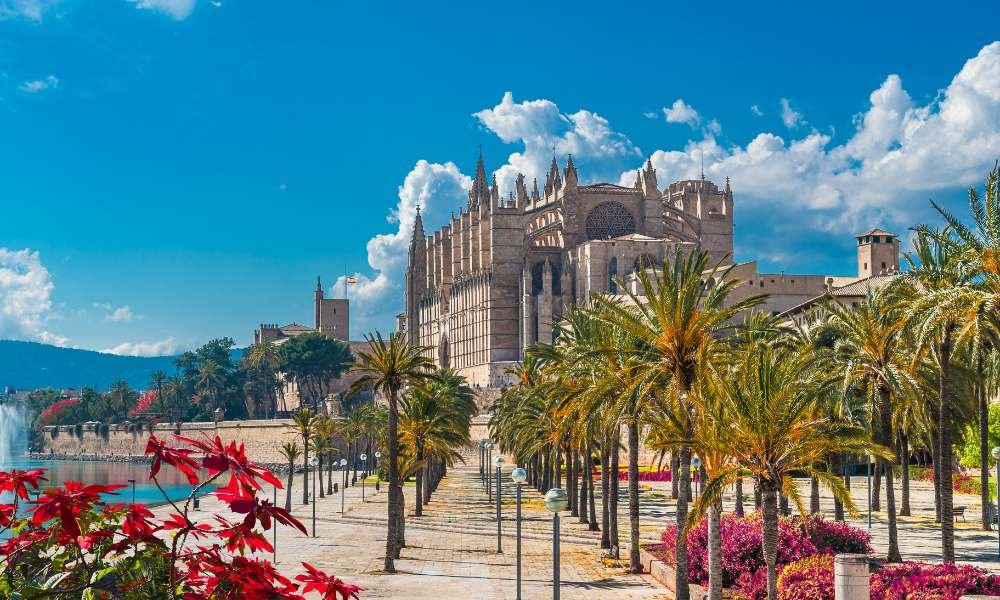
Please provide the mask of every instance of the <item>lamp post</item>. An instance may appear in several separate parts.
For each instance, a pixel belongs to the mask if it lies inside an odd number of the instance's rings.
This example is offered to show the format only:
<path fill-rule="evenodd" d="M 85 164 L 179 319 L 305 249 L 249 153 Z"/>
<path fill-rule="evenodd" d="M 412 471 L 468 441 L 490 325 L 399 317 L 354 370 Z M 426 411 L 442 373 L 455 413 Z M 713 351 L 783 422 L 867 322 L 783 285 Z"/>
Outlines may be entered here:
<path fill-rule="evenodd" d="M 868 507 L 868 528 L 871 529 L 872 525 L 872 484 L 871 480 L 872 474 L 872 466 L 871 455 L 867 455 L 866 458 L 867 463 L 866 465 L 867 485 Z"/>
<path fill-rule="evenodd" d="M 481 440 L 478 444 L 479 452 L 479 471 L 481 479 L 481 482 L 485 482 L 484 458 L 485 450 L 485 442 Z"/>
<path fill-rule="evenodd" d="M 998 557 L 1000 557 L 1000 447 L 994 447 L 991 453 L 996 463 L 997 483 L 997 510 L 996 514 L 998 515 L 997 519 L 998 543 Z"/>
<path fill-rule="evenodd" d="M 691 461 L 691 465 L 693 469 L 691 475 L 695 482 L 695 487 L 694 485 L 696 499 L 700 494 L 700 486 L 701 482 L 700 471 L 701 461 L 699 457 L 695 456 Z"/>
<path fill-rule="evenodd" d="M 558 488 L 552 488 L 544 495 L 544 504 L 547 510 L 553 513 L 553 600 L 559 600 L 560 576 L 560 567 L 559 512 L 566 509 L 568 505 L 568 496 L 565 490 Z"/>
<path fill-rule="evenodd" d="M 132 498 L 131 502 L 134 506 L 135 502 L 135 490 L 136 480 L 134 479 L 127 479 L 128 483 L 131 484 L 132 492 Z"/>
<path fill-rule="evenodd" d="M 363 471 L 362 482 L 362 502 L 365 503 L 365 480 L 367 475 L 366 471 Z M 361 453 L 360 458 L 367 467 L 367 453 Z"/>
<path fill-rule="evenodd" d="M 375 465 L 377 477 L 376 485 L 375 489 L 377 493 L 380 489 L 380 461 L 382 454 L 380 450 L 375 452 L 376 465 Z"/>
<path fill-rule="evenodd" d="M 277 532 L 277 526 L 272 527 L 273 531 L 273 541 L 272 545 L 273 553 L 273 557 L 272 562 L 276 564 Z M 273 488 L 273 505 L 277 506 L 277 484 Z"/>
<path fill-rule="evenodd" d="M 486 470 L 486 484 L 488 495 L 488 501 L 492 503 L 492 479 L 488 465 L 485 470 Z M 485 444 L 485 449 L 487 453 L 487 465 L 492 461 L 492 450 L 491 452 L 492 444 L 488 440 Z"/>
<path fill-rule="evenodd" d="M 497 553 L 502 553 L 502 524 L 501 501 L 501 487 L 500 483 L 501 473 L 501 468 L 504 462 L 503 457 L 498 455 L 494 461 L 496 468 L 496 510 L 497 532 Z"/>
<path fill-rule="evenodd" d="M 312 537 L 316 538 L 316 477 L 318 462 L 318 457 L 314 455 L 309 459 L 309 466 L 312 470 Z"/>
<path fill-rule="evenodd" d="M 346 496 L 347 476 L 347 471 L 346 469 L 347 461 L 345 458 L 341 458 L 340 463 L 343 479 L 343 487 L 341 491 L 342 502 L 341 513 L 342 518 L 344 514 L 344 497 Z"/>
<path fill-rule="evenodd" d="M 527 475 L 526 470 L 520 467 L 516 467 L 511 474 L 511 478 L 514 482 L 516 486 L 516 572 L 516 600 L 521 600 L 521 501 L 522 487 L 527 481 Z"/>

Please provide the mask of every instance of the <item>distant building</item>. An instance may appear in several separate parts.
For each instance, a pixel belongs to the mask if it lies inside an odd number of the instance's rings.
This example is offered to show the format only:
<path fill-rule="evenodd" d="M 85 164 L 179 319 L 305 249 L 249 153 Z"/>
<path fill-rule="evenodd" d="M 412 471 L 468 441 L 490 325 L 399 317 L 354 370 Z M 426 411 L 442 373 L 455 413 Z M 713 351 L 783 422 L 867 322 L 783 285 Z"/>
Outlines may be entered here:
<path fill-rule="evenodd" d="M 311 327 L 294 322 L 284 325 L 262 323 L 253 333 L 254 344 L 265 340 L 280 345 L 295 337 L 309 333 L 320 333 L 349 344 L 353 355 L 360 349 L 367 349 L 368 345 L 366 341 L 349 341 L 349 299 L 326 298 L 323 289 L 320 278 L 318 276 L 313 296 L 315 325 Z M 330 391 L 324 401 L 325 408 L 329 414 L 338 414 L 342 396 L 358 375 L 347 373 L 332 382 L 327 386 Z M 278 401 L 279 412 L 290 412 L 296 410 L 302 403 L 297 384 L 290 380 L 284 380 L 283 392 Z"/>

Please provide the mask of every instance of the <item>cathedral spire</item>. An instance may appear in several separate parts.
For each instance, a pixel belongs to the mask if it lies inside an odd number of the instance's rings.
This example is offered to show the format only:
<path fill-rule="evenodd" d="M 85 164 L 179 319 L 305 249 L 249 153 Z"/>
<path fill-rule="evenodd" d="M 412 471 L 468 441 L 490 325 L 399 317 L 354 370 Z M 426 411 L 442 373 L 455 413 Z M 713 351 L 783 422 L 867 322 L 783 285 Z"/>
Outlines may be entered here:
<path fill-rule="evenodd" d="M 516 201 L 515 206 L 522 207 L 526 206 L 528 202 L 528 195 L 525 184 L 525 178 L 523 174 L 519 173 L 516 179 L 515 185 L 516 193 L 514 197 Z"/>
<path fill-rule="evenodd" d="M 490 190 L 487 181 L 486 171 L 482 154 L 480 149 L 476 167 L 476 172 L 472 187 L 469 193 L 469 201 L 467 206 L 470 210 L 482 202 L 487 202 L 490 197 Z"/>
<path fill-rule="evenodd" d="M 644 194 L 647 198 L 653 198 L 658 197 L 660 193 L 657 186 L 656 171 L 651 162 L 651 156 L 647 161 L 642 173 L 643 190 Z"/>
<path fill-rule="evenodd" d="M 537 178 L 533 178 L 533 189 L 531 193 L 531 198 L 532 202 L 538 202 L 540 198 L 538 185 L 537 184 Z"/>
<path fill-rule="evenodd" d="M 572 159 L 572 154 L 568 154 L 567 164 L 564 171 L 564 179 L 565 185 L 568 190 L 575 190 L 578 182 L 578 177 L 576 169 Z"/>
<path fill-rule="evenodd" d="M 416 212 L 411 240 L 410 244 L 411 248 L 415 246 L 418 240 L 422 240 L 425 236 L 422 220 L 420 205 L 416 205 Z"/>
<path fill-rule="evenodd" d="M 321 282 L 321 277 L 317 275 L 317 280 L 316 287 L 315 291 L 319 293 L 323 293 L 323 290 Z"/>

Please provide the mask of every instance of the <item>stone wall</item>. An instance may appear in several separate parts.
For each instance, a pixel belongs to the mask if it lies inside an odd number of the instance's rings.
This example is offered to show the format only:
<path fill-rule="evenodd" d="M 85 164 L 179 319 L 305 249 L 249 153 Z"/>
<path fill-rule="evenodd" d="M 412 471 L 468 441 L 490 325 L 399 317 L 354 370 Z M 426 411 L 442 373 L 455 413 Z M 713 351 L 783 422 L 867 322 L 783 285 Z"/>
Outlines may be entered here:
<path fill-rule="evenodd" d="M 93 423 L 76 426 L 48 426 L 39 434 L 41 454 L 54 454 L 68 456 L 88 455 L 98 457 L 130 458 L 143 456 L 151 432 L 148 426 L 118 424 L 105 427 Z M 283 464 L 285 460 L 279 452 L 283 443 L 297 441 L 301 449 L 301 438 L 285 428 L 292 421 L 285 419 L 269 420 L 223 421 L 216 423 L 183 423 L 176 427 L 170 424 L 159 424 L 154 426 L 153 431 L 159 438 L 169 440 L 176 434 L 198 440 L 206 435 L 213 439 L 217 434 L 226 443 L 233 441 L 244 444 L 249 458 L 255 462 L 265 464 Z M 338 444 L 339 448 L 347 449 L 345 444 Z"/>

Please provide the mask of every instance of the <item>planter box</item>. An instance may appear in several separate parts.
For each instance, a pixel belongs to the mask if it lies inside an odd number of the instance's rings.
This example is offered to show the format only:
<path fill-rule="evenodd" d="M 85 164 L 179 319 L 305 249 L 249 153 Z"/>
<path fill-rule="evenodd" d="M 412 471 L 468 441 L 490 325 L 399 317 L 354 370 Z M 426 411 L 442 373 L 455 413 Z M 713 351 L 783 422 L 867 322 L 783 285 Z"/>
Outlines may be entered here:
<path fill-rule="evenodd" d="M 644 568 L 653 578 L 666 587 L 672 592 L 676 593 L 675 586 L 675 582 L 676 572 L 672 565 L 667 564 L 654 556 L 648 549 L 657 549 L 661 547 L 659 544 L 640 546 L 640 558 Z M 690 598 L 693 600 L 706 600 L 708 597 L 708 589 L 698 584 L 689 583 Z"/>

